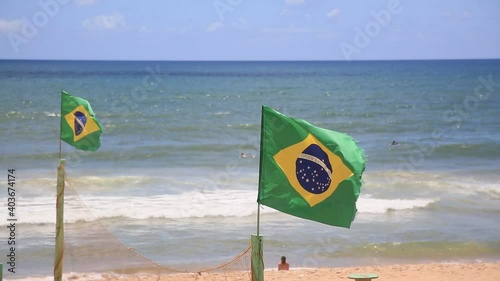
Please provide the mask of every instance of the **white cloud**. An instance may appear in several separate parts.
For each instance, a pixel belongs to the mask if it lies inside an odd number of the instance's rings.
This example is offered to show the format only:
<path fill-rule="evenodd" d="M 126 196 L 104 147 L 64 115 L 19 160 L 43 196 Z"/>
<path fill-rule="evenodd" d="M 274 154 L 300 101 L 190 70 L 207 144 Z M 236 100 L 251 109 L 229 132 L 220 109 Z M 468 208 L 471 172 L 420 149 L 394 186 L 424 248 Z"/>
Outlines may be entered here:
<path fill-rule="evenodd" d="M 265 28 L 261 29 L 261 32 L 270 33 L 306 33 L 311 32 L 311 30 L 307 28 L 303 27 L 280 27 L 276 28 Z"/>
<path fill-rule="evenodd" d="M 470 13 L 468 11 L 464 11 L 462 14 L 461 19 L 470 19 L 472 17 Z"/>
<path fill-rule="evenodd" d="M 187 33 L 194 28 L 192 25 L 188 25 L 190 26 L 179 27 L 181 28 L 167 27 L 163 29 L 163 30 L 169 33 L 172 33 L 182 35 Z"/>
<path fill-rule="evenodd" d="M 152 29 L 148 27 L 143 25 L 143 27 L 142 25 L 139 29 L 139 32 L 144 33 L 151 33 L 152 31 Z"/>
<path fill-rule="evenodd" d="M 0 19 L 0 32 L 16 32 L 21 30 L 23 24 L 21 20 L 10 20 Z"/>
<path fill-rule="evenodd" d="M 87 6 L 95 4 L 98 0 L 74 0 L 74 3 L 79 6 Z"/>
<path fill-rule="evenodd" d="M 284 9 L 281 11 L 281 15 L 285 16 L 289 16 L 291 14 L 290 10 L 286 9 Z"/>
<path fill-rule="evenodd" d="M 87 29 L 89 30 L 98 29 L 113 29 L 120 26 L 124 26 L 125 24 L 125 20 L 123 16 L 119 13 L 117 12 L 111 15 L 99 15 L 91 19 L 87 19 L 82 22 L 82 26 Z"/>
<path fill-rule="evenodd" d="M 284 0 L 285 4 L 294 5 L 301 4 L 305 3 L 305 0 Z"/>
<path fill-rule="evenodd" d="M 238 18 L 237 23 L 238 21 L 238 24 L 242 25 L 246 25 L 247 23 L 247 21 L 243 18 Z"/>
<path fill-rule="evenodd" d="M 467 20 L 472 19 L 472 16 L 469 11 L 466 10 L 461 13 L 460 12 L 456 12 L 446 11 L 443 15 L 446 19 L 453 20 L 459 20 L 459 21 L 463 20 Z"/>
<path fill-rule="evenodd" d="M 209 25 L 206 30 L 208 32 L 212 32 L 222 27 L 222 23 L 220 22 L 214 22 L 210 24 Z"/>
<path fill-rule="evenodd" d="M 341 34 L 339 32 L 335 31 L 321 31 L 317 33 L 316 36 L 321 39 L 329 39 L 338 38 Z"/>
<path fill-rule="evenodd" d="M 179 30 L 179 34 L 181 34 L 181 35 L 186 33 L 190 30 L 194 28 L 191 26 L 187 26 L 185 27 L 184 27 Z"/>
<path fill-rule="evenodd" d="M 337 8 L 332 10 L 327 14 L 327 17 L 332 18 L 333 18 L 337 19 L 340 15 L 340 9 Z"/>
<path fill-rule="evenodd" d="M 243 18 L 239 17 L 236 21 L 232 22 L 232 25 L 231 26 L 235 28 L 245 28 L 247 25 L 247 21 Z"/>

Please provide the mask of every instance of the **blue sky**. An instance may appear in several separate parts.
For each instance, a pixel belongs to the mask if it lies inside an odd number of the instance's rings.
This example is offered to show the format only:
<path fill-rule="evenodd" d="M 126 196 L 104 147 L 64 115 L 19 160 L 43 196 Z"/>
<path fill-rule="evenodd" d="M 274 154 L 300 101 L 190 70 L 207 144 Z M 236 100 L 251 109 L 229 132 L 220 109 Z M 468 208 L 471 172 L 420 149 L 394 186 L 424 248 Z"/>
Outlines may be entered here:
<path fill-rule="evenodd" d="M 397 59 L 455 59 L 500 58 L 500 0 L 346 0 L 342 1 L 326 0 L 166 0 L 160 1 L 112 0 L 0 0 L 0 59 L 83 59 L 106 60 L 374 60 Z"/>

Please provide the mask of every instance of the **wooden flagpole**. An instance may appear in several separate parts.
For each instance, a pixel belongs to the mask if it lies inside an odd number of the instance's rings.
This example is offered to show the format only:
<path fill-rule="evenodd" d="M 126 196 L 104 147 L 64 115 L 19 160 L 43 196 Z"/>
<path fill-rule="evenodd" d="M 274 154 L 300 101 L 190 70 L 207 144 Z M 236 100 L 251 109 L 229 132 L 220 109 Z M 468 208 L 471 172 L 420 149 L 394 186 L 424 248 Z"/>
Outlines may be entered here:
<path fill-rule="evenodd" d="M 56 233 L 55 250 L 54 273 L 54 281 L 62 281 L 63 262 L 64 248 L 64 200 L 65 178 L 65 169 L 64 171 L 65 160 L 60 158 L 59 163 L 57 181 L 57 190 L 56 213 Z"/>
<path fill-rule="evenodd" d="M 62 141 L 60 136 L 59 138 L 59 163 L 57 173 L 57 188 L 56 211 L 56 230 L 55 245 L 54 268 L 54 281 L 62 281 L 63 264 L 64 246 L 64 200 L 65 178 L 65 168 L 64 170 L 65 161 L 62 157 Z M 60 129 L 60 134 L 61 136 L 62 124 L 62 116 L 61 116 Z M 61 92 L 61 107 L 63 100 Z M 61 110 L 61 115 L 62 115 L 62 108 Z"/>

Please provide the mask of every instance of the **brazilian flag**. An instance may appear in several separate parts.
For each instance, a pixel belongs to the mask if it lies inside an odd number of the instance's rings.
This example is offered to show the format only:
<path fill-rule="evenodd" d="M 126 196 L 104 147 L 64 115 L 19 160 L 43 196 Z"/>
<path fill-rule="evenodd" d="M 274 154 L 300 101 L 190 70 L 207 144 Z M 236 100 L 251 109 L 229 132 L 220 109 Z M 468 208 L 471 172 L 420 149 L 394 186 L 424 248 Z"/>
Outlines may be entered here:
<path fill-rule="evenodd" d="M 102 132 L 102 127 L 95 115 L 88 101 L 79 97 L 73 96 L 62 90 L 61 97 L 61 116 L 60 139 L 80 150 L 95 151 L 100 147 L 100 136 Z"/>
<path fill-rule="evenodd" d="M 353 138 L 345 134 L 317 127 L 303 120 L 288 117 L 270 108 L 262 106 L 261 141 L 258 201 L 259 203 L 288 214 L 334 226 L 349 228 L 356 214 L 356 203 L 362 183 L 361 177 L 365 167 L 364 153 L 357 145 Z"/>

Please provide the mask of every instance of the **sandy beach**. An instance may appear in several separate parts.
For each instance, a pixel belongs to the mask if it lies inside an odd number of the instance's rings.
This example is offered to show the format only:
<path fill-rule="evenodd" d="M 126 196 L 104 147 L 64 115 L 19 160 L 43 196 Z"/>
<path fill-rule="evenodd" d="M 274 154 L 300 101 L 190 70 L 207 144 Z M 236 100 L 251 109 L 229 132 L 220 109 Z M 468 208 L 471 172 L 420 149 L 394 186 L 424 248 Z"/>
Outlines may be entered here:
<path fill-rule="evenodd" d="M 372 273 L 376 274 L 380 277 L 374 280 L 395 281 L 403 280 L 422 281 L 439 281 L 444 280 L 467 281 L 471 280 L 486 281 L 496 281 L 500 280 L 500 263 L 458 263 L 454 264 L 409 264 L 378 266 L 331 268 L 290 269 L 289 271 L 278 271 L 274 269 L 269 269 L 265 271 L 265 281 L 272 281 L 284 280 L 291 281 L 305 280 L 316 281 L 349 280 L 348 275 L 358 273 Z M 158 279 L 157 276 L 141 276 L 135 275 L 131 276 L 102 274 L 102 280 L 154 280 L 177 281 L 199 280 L 200 281 L 219 281 L 217 280 L 232 281 L 251 280 L 250 272 L 242 271 L 237 272 L 215 273 L 204 273 L 198 274 L 194 273 L 182 274 L 165 275 Z M 68 280 L 77 280 L 81 278 L 74 276 L 69 276 Z M 85 275 L 79 277 L 89 278 Z"/>

